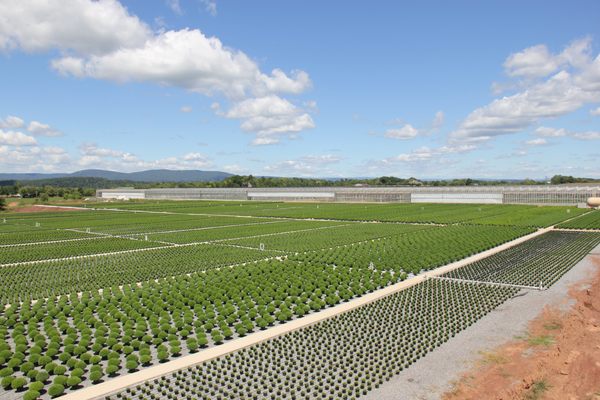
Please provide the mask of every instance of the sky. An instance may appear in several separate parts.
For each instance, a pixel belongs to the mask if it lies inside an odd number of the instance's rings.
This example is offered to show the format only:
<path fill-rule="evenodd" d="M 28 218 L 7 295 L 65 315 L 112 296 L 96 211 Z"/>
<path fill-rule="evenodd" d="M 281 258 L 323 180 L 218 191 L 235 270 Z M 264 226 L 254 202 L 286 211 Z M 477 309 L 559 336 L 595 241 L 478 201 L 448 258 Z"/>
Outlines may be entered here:
<path fill-rule="evenodd" d="M 545 178 L 557 174 L 600 178 L 600 1 L 428 1 L 408 2 L 394 1 L 160 0 L 0 0 L 0 172 L 67 172 L 95 168 L 128 172 L 158 168 L 215 170 L 263 176 L 334 177 L 369 177 L 387 175 L 423 178 Z"/>

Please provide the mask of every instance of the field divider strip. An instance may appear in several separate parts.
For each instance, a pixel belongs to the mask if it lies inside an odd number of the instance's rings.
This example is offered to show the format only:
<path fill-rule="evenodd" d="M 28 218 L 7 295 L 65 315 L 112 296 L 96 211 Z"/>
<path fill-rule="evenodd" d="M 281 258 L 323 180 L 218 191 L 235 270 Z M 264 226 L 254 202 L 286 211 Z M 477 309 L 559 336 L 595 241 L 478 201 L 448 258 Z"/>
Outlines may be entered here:
<path fill-rule="evenodd" d="M 280 232 L 267 234 L 215 240 L 197 242 L 185 243 L 155 242 L 156 243 L 166 244 L 162 246 L 149 247 L 138 249 L 134 249 L 112 252 L 108 252 L 58 258 L 38 260 L 24 261 L 13 263 L 0 264 L 0 268 L 7 267 L 36 264 L 47 262 L 55 262 L 89 258 L 121 254 L 134 253 L 144 251 L 158 250 L 170 248 L 195 246 L 198 245 L 213 244 L 217 245 L 226 244 L 225 241 L 248 239 L 270 236 L 287 234 L 308 231 L 312 231 L 320 229 L 342 227 L 352 225 L 350 224 L 345 224 L 341 225 L 337 225 L 299 230 Z M 95 233 L 76 230 L 77 229 L 65 229 L 68 230 L 83 233 L 88 233 L 95 234 L 101 237 L 126 238 L 121 236 L 95 232 Z M 139 239 L 132 239 L 132 240 L 150 243 L 154 241 L 147 241 Z M 289 251 L 279 250 L 284 253 L 289 253 Z M 254 250 L 260 250 L 255 248 L 248 248 Z"/>
<path fill-rule="evenodd" d="M 263 225 L 283 222 L 284 221 L 276 220 L 278 221 L 258 222 L 242 224 L 222 225 L 206 227 L 181 229 L 162 231 L 149 232 L 139 233 L 132 233 L 126 235 L 133 236 L 146 235 L 165 234 L 185 232 L 201 231 L 203 230 L 220 229 L 234 227 L 238 227 L 259 225 Z"/>
<path fill-rule="evenodd" d="M 206 242 L 198 242 L 201 243 L 208 243 L 219 244 L 223 242 L 231 241 L 236 240 L 249 239 L 282 235 L 296 233 L 305 232 L 342 227 L 350 226 L 353 224 L 343 224 L 339 225 L 335 225 L 319 227 L 289 231 L 264 234 L 255 235 L 236 238 L 232 238 L 218 239 Z"/>
<path fill-rule="evenodd" d="M 560 222 L 558 222 L 554 225 L 560 225 L 568 222 L 579 218 L 584 216 L 594 211 L 595 210 L 589 210 L 579 215 L 571 217 L 567 219 Z M 559 228 L 557 229 L 561 229 L 563 228 Z"/>
<path fill-rule="evenodd" d="M 129 240 L 142 242 L 157 243 L 165 245 L 174 246 L 176 245 L 176 243 L 166 242 L 167 241 L 152 240 L 136 238 L 130 236 L 122 235 L 116 235 L 107 233 L 90 231 L 83 231 L 78 229 L 72 228 L 67 228 L 63 230 L 82 233 L 92 234 L 90 235 L 96 235 L 103 238 L 115 238 Z"/>
<path fill-rule="evenodd" d="M 165 363 L 148 367 L 136 372 L 110 379 L 97 385 L 87 387 L 61 396 L 61 400 L 85 400 L 100 399 L 106 396 L 114 394 L 128 387 L 134 386 L 142 383 L 234 352 L 283 335 L 288 333 L 320 322 L 371 303 L 418 284 L 431 277 L 439 276 L 522 243 L 551 231 L 553 227 L 540 229 L 530 234 L 526 235 L 463 259 L 423 273 L 386 287 L 323 310 L 261 331 L 251 333 L 243 337 L 234 339 L 223 344 L 169 361 Z"/>
<path fill-rule="evenodd" d="M 575 232 L 581 232 L 596 233 L 600 233 L 600 229 L 594 229 L 574 228 L 561 228 L 560 227 L 553 229 L 556 231 Z"/>
<path fill-rule="evenodd" d="M 521 289 L 542 291 L 548 289 L 545 287 L 539 287 L 523 285 L 503 283 L 499 282 L 489 281 L 473 280 L 457 278 L 448 277 L 440 276 L 435 276 L 430 278 L 433 279 L 442 280 L 474 284 L 484 284 L 494 286 L 509 287 Z"/>
<path fill-rule="evenodd" d="M 48 262 L 56 262 L 90 258 L 97 257 L 114 255 L 121 254 L 134 253 L 146 251 L 156 250 L 179 247 L 184 247 L 196 245 L 196 243 L 189 244 L 178 244 L 159 246 L 152 247 L 148 247 L 137 249 L 124 250 L 113 252 L 109 252 L 89 254 L 83 255 L 49 259 L 37 260 L 25 261 L 13 263 L 0 264 L 0 268 L 4 267 L 8 267 L 24 265 L 38 264 Z"/>

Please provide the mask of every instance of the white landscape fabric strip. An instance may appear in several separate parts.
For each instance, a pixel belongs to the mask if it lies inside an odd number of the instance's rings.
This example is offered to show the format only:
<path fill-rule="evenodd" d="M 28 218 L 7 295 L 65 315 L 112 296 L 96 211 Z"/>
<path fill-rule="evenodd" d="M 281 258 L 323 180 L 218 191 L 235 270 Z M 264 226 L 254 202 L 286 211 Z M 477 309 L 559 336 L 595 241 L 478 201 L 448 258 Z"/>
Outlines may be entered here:
<path fill-rule="evenodd" d="M 319 322 L 370 303 L 422 282 L 429 277 L 441 275 L 460 267 L 482 259 L 551 231 L 554 227 L 549 227 L 521 237 L 493 248 L 428 272 L 424 273 L 387 287 L 367 294 L 363 296 L 335 306 L 265 330 L 252 333 L 244 337 L 235 339 L 215 347 L 175 359 L 165 363 L 145 368 L 140 371 L 111 379 L 97 385 L 87 387 L 61 396 L 61 400 L 81 400 L 100 399 L 107 395 L 114 394 L 128 387 L 137 385 L 182 369 L 190 367 L 285 334 L 290 332 Z"/>

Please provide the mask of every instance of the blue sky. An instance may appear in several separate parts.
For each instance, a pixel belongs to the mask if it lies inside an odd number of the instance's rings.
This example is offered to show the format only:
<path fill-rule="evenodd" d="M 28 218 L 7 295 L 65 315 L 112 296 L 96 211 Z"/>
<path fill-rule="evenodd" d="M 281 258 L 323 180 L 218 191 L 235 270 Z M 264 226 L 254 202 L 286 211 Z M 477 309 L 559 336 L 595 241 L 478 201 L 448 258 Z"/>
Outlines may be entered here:
<path fill-rule="evenodd" d="M 190 0 L 100 0 L 48 0 L 42 5 L 32 0 L 4 0 L 0 5 L 0 172 L 50 172 L 97 168 L 132 171 L 154 168 L 223 170 L 234 173 L 289 176 L 355 176 L 537 178 L 566 174 L 600 178 L 600 23 L 600 4 L 596 1 L 401 2 L 315 1 L 310 2 Z"/>

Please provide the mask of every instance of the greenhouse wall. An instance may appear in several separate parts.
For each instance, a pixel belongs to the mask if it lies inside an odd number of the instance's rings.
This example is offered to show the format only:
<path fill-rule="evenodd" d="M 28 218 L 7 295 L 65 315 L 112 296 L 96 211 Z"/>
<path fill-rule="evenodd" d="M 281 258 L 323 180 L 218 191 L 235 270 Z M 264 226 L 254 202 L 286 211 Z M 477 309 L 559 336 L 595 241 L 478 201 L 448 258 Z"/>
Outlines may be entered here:
<path fill-rule="evenodd" d="M 157 189 L 138 189 L 122 188 L 97 190 L 97 197 L 104 199 L 133 199 L 176 200 L 245 200 L 278 201 L 374 202 L 403 203 L 456 203 L 507 204 L 568 205 L 585 204 L 589 197 L 600 197 L 600 185 L 540 185 L 538 186 L 481 186 L 445 187 L 331 187 L 289 188 L 179 188 Z"/>
<path fill-rule="evenodd" d="M 411 197 L 411 202 L 416 203 L 462 203 L 485 204 L 503 204 L 503 193 L 413 193 Z"/>

